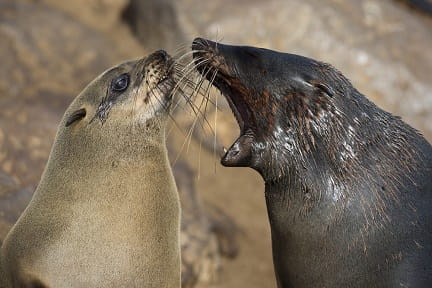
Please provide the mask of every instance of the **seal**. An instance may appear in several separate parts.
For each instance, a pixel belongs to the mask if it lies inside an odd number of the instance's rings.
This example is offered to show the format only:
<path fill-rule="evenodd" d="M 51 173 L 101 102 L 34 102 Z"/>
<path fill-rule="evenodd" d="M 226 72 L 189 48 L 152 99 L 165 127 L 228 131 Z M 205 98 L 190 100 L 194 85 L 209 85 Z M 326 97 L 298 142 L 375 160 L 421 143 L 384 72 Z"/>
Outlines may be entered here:
<path fill-rule="evenodd" d="M 414 129 L 395 116 L 379 108 L 353 87 L 347 78 L 330 65 L 301 56 L 253 47 L 225 45 L 198 38 L 193 41 L 192 47 L 198 71 L 209 79 L 228 100 L 242 133 L 221 159 L 222 165 L 250 167 L 259 172 L 265 181 L 265 196 L 271 228 L 273 257 L 278 287 L 431 287 L 432 276 L 432 149 L 430 144 Z"/>
<path fill-rule="evenodd" d="M 60 123 L 51 153 L 40 182 L 30 203 L 6 238 L 1 249 L 3 287 L 180 287 L 179 200 L 165 145 L 165 126 L 175 84 L 172 58 L 165 51 L 159 50 L 139 60 L 126 62 L 108 70 L 91 82 L 75 99 L 66 111 Z"/>

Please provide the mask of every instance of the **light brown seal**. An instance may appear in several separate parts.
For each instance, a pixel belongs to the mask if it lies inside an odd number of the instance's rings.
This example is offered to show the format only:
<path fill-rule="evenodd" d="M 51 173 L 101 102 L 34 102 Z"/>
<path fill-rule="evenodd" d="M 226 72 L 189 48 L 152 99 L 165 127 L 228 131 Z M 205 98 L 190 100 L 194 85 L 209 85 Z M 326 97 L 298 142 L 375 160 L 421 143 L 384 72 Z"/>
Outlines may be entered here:
<path fill-rule="evenodd" d="M 179 199 L 167 156 L 165 144 L 165 126 L 174 82 L 171 57 L 163 51 L 158 51 L 143 59 L 127 62 L 108 70 L 88 85 L 68 108 L 60 124 L 52 150 L 41 180 L 29 205 L 7 237 L 1 249 L 2 279 L 1 287 L 180 287 L 179 216 Z"/>

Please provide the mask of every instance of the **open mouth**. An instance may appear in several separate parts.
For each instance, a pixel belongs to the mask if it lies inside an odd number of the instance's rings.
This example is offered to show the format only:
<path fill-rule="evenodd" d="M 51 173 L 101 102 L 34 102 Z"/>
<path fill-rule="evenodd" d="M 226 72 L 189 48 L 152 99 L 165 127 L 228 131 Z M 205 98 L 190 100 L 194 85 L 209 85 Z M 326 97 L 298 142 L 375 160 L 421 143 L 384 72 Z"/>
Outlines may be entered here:
<path fill-rule="evenodd" d="M 195 40 L 193 46 L 195 62 L 201 61 L 207 64 L 197 66 L 197 70 L 207 78 L 225 97 L 235 117 L 240 129 L 240 135 L 222 158 L 222 164 L 226 166 L 249 166 L 251 150 L 251 143 L 253 143 L 255 122 L 250 109 L 245 99 L 248 99 L 248 91 L 239 78 L 234 75 L 226 61 L 225 57 L 218 53 L 217 48 L 210 47 L 207 43 L 199 42 Z M 216 71 L 216 76 L 212 73 L 206 73 L 211 70 Z"/>
<path fill-rule="evenodd" d="M 246 105 L 243 100 L 246 95 L 244 95 L 245 89 L 241 85 L 237 79 L 231 78 L 226 77 L 222 72 L 218 71 L 215 79 L 213 84 L 225 97 L 236 119 L 240 129 L 240 133 L 243 134 L 249 129 L 248 125 L 250 122 L 250 114 L 248 109 Z"/>
<path fill-rule="evenodd" d="M 237 77 L 231 75 L 228 65 L 225 63 L 220 63 L 223 57 L 214 53 L 214 52 L 209 51 L 205 53 L 194 53 L 194 59 L 200 58 L 199 59 L 207 58 L 208 62 L 206 65 L 198 66 L 197 69 L 200 73 L 204 75 L 208 81 L 212 81 L 212 83 L 225 97 L 233 113 L 240 128 L 241 134 L 244 134 L 253 127 L 253 122 L 252 115 L 244 99 L 246 99 L 248 94 L 247 90 Z M 211 71 L 217 71 L 214 77 L 212 72 L 208 73 L 209 69 Z M 217 57 L 219 61 L 212 61 L 212 58 L 216 58 Z"/>

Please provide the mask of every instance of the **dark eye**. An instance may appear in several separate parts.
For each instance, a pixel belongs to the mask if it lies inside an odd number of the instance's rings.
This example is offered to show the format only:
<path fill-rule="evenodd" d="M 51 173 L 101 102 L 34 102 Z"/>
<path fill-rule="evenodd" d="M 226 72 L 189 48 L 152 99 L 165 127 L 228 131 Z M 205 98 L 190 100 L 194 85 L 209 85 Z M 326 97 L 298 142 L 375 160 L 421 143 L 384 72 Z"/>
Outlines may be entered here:
<path fill-rule="evenodd" d="M 127 89 L 129 82 L 129 75 L 127 74 L 123 74 L 119 76 L 112 80 L 111 85 L 111 90 L 118 92 L 121 92 Z"/>

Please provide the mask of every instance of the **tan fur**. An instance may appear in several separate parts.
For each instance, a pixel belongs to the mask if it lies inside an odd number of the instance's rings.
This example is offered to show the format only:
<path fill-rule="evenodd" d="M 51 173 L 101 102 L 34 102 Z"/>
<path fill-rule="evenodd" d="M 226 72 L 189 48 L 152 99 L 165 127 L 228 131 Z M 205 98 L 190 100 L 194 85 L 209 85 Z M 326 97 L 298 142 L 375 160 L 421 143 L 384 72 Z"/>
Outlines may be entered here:
<path fill-rule="evenodd" d="M 113 105 L 104 124 L 97 118 L 91 121 L 111 82 L 112 78 L 125 72 L 138 73 L 146 61 L 139 60 L 119 65 L 96 78 L 74 101 L 67 110 L 60 124 L 50 156 L 41 180 L 31 202 L 7 237 L 1 249 L 2 268 L 0 274 L 6 281 L 2 287 L 33 287 L 37 284 L 52 287 L 180 287 L 179 212 L 179 199 L 167 156 L 165 144 L 165 125 L 167 114 L 160 104 L 165 98 L 159 91 L 147 92 L 156 84 L 157 78 L 146 77 L 138 87 L 131 87 L 122 95 L 122 101 Z M 85 118 L 65 128 L 68 117 L 79 108 L 85 108 L 87 112 Z M 159 73 L 147 63 L 145 75 Z M 131 75 L 131 86 L 136 83 Z M 148 95 L 148 101 L 142 101 Z"/>

